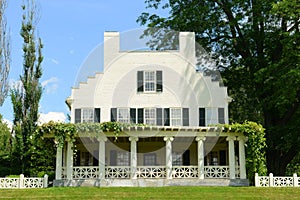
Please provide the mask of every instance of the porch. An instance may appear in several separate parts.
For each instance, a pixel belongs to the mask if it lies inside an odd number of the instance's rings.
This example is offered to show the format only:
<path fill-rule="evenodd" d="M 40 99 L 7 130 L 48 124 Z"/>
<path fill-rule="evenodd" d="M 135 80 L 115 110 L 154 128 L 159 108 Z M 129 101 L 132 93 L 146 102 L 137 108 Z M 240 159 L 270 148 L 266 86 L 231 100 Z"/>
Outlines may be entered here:
<path fill-rule="evenodd" d="M 185 129 L 149 128 L 141 130 L 140 129 L 128 130 L 123 132 L 116 141 L 111 133 L 100 133 L 90 137 L 82 136 L 76 142 L 77 156 L 74 157 L 73 143 L 68 142 L 61 148 L 57 148 L 56 179 L 53 184 L 56 186 L 158 186 L 181 185 L 239 185 L 244 186 L 249 184 L 246 178 L 245 157 L 244 145 L 246 138 L 242 135 L 238 133 L 224 133 L 215 128 L 193 128 Z"/>

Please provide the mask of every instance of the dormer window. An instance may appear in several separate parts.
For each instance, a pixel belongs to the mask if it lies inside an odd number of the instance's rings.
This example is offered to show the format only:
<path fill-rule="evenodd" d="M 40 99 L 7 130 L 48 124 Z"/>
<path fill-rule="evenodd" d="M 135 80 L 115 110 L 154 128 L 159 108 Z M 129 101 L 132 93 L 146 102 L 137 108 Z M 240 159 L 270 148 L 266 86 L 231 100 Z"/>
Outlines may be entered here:
<path fill-rule="evenodd" d="M 155 71 L 151 70 L 153 71 L 138 71 L 137 74 L 137 92 L 161 92 L 163 91 L 162 80 L 162 71 Z"/>

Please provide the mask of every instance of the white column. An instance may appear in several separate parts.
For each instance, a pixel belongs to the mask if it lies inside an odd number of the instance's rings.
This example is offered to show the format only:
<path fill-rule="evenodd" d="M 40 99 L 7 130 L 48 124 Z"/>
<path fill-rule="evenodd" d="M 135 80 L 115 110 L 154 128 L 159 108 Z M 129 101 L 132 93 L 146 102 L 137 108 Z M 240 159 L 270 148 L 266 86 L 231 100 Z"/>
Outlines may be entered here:
<path fill-rule="evenodd" d="M 228 141 L 229 155 L 229 167 L 230 179 L 235 179 L 235 157 L 234 144 L 235 136 L 228 136 L 226 140 Z"/>
<path fill-rule="evenodd" d="M 239 159 L 240 175 L 240 179 L 246 179 L 246 169 L 245 152 L 245 142 L 247 138 L 244 136 L 240 136 L 236 139 L 239 141 Z"/>
<path fill-rule="evenodd" d="M 164 141 L 166 142 L 166 175 L 167 179 L 172 179 L 172 141 L 175 139 L 172 137 L 164 137 Z"/>
<path fill-rule="evenodd" d="M 97 139 L 99 142 L 99 149 L 98 160 L 99 172 L 98 177 L 99 175 L 99 179 L 105 179 L 105 142 L 107 141 L 107 137 L 104 135 L 102 135 L 97 138 Z"/>
<path fill-rule="evenodd" d="M 205 156 L 204 151 L 204 142 L 206 139 L 206 137 L 204 136 L 198 136 L 197 135 L 196 140 L 198 143 L 198 175 L 199 179 L 204 179 L 205 174 L 204 173 L 204 154 Z"/>
<path fill-rule="evenodd" d="M 137 168 L 137 145 L 138 137 L 137 137 L 131 136 L 133 137 L 129 137 L 129 141 L 131 142 L 130 153 L 131 151 L 131 179 L 135 179 L 137 178 L 136 174 Z"/>
<path fill-rule="evenodd" d="M 56 166 L 55 179 L 58 180 L 62 179 L 62 151 L 63 147 L 61 146 L 57 146 L 56 157 Z"/>
<path fill-rule="evenodd" d="M 73 169 L 73 148 L 72 150 L 73 145 L 72 142 L 68 142 L 67 145 L 67 164 L 66 168 L 67 172 L 67 179 L 70 179 L 68 180 L 72 179 Z"/>

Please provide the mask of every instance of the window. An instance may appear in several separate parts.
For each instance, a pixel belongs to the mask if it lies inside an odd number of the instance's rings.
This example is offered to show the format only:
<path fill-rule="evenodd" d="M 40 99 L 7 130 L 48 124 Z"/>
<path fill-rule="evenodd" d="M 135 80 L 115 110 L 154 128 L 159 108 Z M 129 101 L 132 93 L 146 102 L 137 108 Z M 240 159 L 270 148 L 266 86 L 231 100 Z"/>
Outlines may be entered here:
<path fill-rule="evenodd" d="M 82 109 L 82 122 L 94 122 L 94 114 L 93 109 L 85 108 L 87 109 Z"/>
<path fill-rule="evenodd" d="M 145 108 L 144 111 L 144 120 L 145 124 L 154 125 L 156 125 L 156 109 L 154 108 Z"/>
<path fill-rule="evenodd" d="M 211 165 L 215 165 L 213 166 L 219 165 L 218 158 L 218 153 L 217 151 L 213 151 L 209 153 L 208 154 L 206 157 L 206 161 L 208 166 Z"/>
<path fill-rule="evenodd" d="M 170 109 L 171 113 L 170 122 L 171 120 L 171 126 L 181 126 L 182 124 L 182 111 L 181 113 L 182 109 L 180 108 L 172 108 Z"/>
<path fill-rule="evenodd" d="M 145 71 L 144 74 L 144 80 L 145 92 L 152 91 L 157 91 L 155 90 L 156 88 L 155 89 L 156 82 L 155 75 L 155 71 Z"/>
<path fill-rule="evenodd" d="M 156 166 L 157 162 L 156 164 L 156 154 L 154 153 L 147 153 L 149 154 L 144 154 L 144 166 Z"/>
<path fill-rule="evenodd" d="M 177 152 L 172 152 L 172 165 L 175 166 L 182 166 L 183 164 L 183 158 L 181 153 Z"/>
<path fill-rule="evenodd" d="M 118 117 L 117 121 L 125 123 L 129 123 L 130 121 L 130 116 L 129 109 L 127 108 L 118 108 Z"/>
<path fill-rule="evenodd" d="M 199 126 L 206 126 L 220 124 L 224 124 L 225 122 L 225 117 L 224 108 L 199 108 Z"/>
<path fill-rule="evenodd" d="M 92 166 L 93 164 L 93 156 L 88 152 L 80 152 L 80 165 L 83 166 Z"/>
<path fill-rule="evenodd" d="M 79 109 L 75 109 L 75 123 L 88 122 L 100 122 L 100 112 L 101 112 L 100 108 L 77 108 Z"/>
<path fill-rule="evenodd" d="M 130 153 L 125 151 L 118 151 L 117 154 L 117 166 L 129 166 L 130 164 Z"/>
<path fill-rule="evenodd" d="M 162 71 L 138 71 L 137 74 L 137 92 L 161 92 L 163 91 L 162 82 Z"/>

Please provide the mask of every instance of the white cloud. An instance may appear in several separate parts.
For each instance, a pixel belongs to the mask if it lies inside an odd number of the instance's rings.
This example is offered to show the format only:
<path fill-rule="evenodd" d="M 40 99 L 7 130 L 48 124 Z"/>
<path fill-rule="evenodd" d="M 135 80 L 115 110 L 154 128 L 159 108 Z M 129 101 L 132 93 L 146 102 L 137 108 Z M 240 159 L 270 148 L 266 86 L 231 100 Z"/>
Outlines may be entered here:
<path fill-rule="evenodd" d="M 64 113 L 60 112 L 50 112 L 46 114 L 42 113 L 39 114 L 39 118 L 38 123 L 39 125 L 50 122 L 50 121 L 59 122 L 64 122 L 66 121 L 66 117 Z"/>
<path fill-rule="evenodd" d="M 52 94 L 56 92 L 58 87 L 58 78 L 56 77 L 51 77 L 51 78 L 46 80 L 41 83 L 42 87 L 46 88 L 46 93 L 48 94 Z"/>
<path fill-rule="evenodd" d="M 59 61 L 53 58 L 52 57 L 51 62 L 52 62 L 57 65 L 59 64 Z"/>
<path fill-rule="evenodd" d="M 69 51 L 70 54 L 74 54 L 75 53 L 75 49 L 74 51 L 73 49 Z"/>

